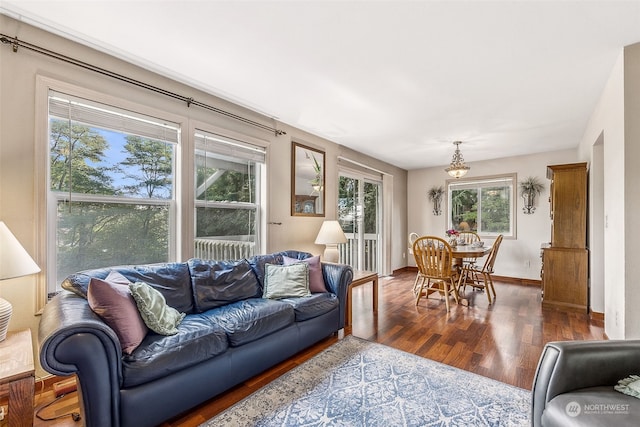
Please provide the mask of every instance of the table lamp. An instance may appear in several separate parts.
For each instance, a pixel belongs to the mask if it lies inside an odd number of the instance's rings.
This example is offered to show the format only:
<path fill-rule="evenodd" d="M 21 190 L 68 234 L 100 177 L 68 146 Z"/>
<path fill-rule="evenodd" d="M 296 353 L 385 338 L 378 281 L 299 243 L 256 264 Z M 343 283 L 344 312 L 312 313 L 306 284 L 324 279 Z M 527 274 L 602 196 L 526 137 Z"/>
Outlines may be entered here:
<path fill-rule="evenodd" d="M 347 241 L 346 237 L 338 221 L 334 220 L 325 220 L 323 223 L 315 241 L 316 244 L 325 244 L 325 249 L 323 257 L 326 262 L 339 262 L 339 252 L 337 246 L 340 243 L 346 243 Z"/>
<path fill-rule="evenodd" d="M 4 223 L 0 220 L 0 281 L 37 273 L 41 270 Z M 12 312 L 12 307 L 10 303 L 0 297 L 0 342 L 5 340 L 10 319 Z"/>

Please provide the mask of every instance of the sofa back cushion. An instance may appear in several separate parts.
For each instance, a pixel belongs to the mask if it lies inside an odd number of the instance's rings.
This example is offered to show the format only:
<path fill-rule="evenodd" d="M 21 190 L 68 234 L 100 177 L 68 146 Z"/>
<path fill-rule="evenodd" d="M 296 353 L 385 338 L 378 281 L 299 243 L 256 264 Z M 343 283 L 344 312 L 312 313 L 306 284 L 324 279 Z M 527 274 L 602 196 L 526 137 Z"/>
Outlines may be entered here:
<path fill-rule="evenodd" d="M 132 283 L 139 282 L 146 282 L 162 294 L 167 304 L 180 312 L 190 313 L 194 311 L 193 295 L 191 285 L 191 280 L 187 263 L 160 263 L 153 264 L 130 266 L 120 266 L 89 270 L 75 273 L 67 277 L 61 284 L 61 287 L 87 299 L 87 292 L 90 281 L 93 277 L 104 280 L 113 269 L 121 274 Z"/>
<path fill-rule="evenodd" d="M 250 298 L 259 298 L 262 294 L 262 289 L 250 265 L 246 260 L 230 261 L 203 260 L 193 258 L 187 262 L 190 271 L 196 311 L 200 313 L 213 308 Z"/>

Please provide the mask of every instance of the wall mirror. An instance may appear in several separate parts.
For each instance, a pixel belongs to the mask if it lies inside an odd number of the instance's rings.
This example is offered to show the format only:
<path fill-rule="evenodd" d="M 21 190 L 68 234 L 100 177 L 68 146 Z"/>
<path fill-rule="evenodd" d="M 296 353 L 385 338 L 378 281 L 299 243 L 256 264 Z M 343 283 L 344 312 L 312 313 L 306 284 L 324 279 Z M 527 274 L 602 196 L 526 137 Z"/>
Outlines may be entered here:
<path fill-rule="evenodd" d="M 324 189 L 325 181 L 325 153 L 317 149 L 306 146 L 296 142 L 292 143 L 291 204 L 291 212 L 292 216 L 324 216 L 325 193 Z"/>

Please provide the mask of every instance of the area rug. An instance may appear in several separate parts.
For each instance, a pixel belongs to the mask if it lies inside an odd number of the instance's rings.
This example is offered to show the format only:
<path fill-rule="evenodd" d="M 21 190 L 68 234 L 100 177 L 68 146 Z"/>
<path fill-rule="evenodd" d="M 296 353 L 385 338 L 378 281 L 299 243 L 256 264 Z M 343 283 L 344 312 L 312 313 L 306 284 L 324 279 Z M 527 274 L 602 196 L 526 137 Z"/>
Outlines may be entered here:
<path fill-rule="evenodd" d="M 229 426 L 459 426 L 529 426 L 530 392 L 525 390 L 376 343 L 369 342 L 352 336 L 347 337 L 272 382 L 202 425 L 206 427 Z"/>

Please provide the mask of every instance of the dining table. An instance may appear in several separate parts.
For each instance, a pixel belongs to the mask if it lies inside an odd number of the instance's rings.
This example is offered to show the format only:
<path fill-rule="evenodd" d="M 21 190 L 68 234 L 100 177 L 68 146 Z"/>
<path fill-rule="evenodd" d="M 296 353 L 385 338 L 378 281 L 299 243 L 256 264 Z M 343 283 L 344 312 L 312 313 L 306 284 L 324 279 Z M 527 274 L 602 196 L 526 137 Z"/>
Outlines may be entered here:
<path fill-rule="evenodd" d="M 455 292 L 457 293 L 459 303 L 468 307 L 469 302 L 468 299 L 462 297 L 459 292 L 465 278 L 465 274 L 462 274 L 463 260 L 473 258 L 480 258 L 486 256 L 491 250 L 491 246 L 478 246 L 471 244 L 465 244 L 463 245 L 459 244 L 451 247 L 452 251 L 452 262 L 453 266 L 458 272 L 458 279 Z"/>

